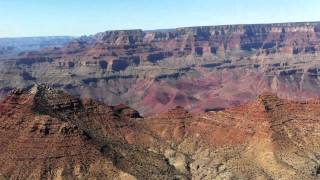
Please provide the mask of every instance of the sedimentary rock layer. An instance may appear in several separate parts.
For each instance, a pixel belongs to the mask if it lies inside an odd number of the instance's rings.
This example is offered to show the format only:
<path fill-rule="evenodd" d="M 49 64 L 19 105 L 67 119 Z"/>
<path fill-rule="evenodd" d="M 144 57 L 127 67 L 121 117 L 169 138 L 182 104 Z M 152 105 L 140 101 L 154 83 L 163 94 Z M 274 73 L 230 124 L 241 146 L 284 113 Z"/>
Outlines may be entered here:
<path fill-rule="evenodd" d="M 263 24 L 249 25 L 236 25 L 193 27 L 153 31 L 131 30 L 109 31 L 90 36 L 85 36 L 72 41 L 62 48 L 58 48 L 26 53 L 0 61 L 0 97 L 4 95 L 11 89 L 17 87 L 21 88 L 30 86 L 35 83 L 48 83 L 55 87 L 63 89 L 73 94 L 91 98 L 102 101 L 110 105 L 125 104 L 138 109 L 144 116 L 164 112 L 178 105 L 196 113 L 205 111 L 233 106 L 252 100 L 263 91 L 271 91 L 283 98 L 301 100 L 319 96 L 319 68 L 320 32 L 318 22 L 303 23 Z"/>

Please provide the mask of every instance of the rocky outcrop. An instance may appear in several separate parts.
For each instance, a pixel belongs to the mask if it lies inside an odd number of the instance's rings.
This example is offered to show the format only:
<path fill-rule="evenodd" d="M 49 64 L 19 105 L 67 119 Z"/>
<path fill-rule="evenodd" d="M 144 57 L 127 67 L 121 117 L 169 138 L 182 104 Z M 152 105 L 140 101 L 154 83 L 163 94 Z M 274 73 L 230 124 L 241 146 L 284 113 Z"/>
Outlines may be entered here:
<path fill-rule="evenodd" d="M 258 97 L 256 101 L 250 102 L 235 108 L 230 108 L 216 112 L 214 111 L 195 116 L 189 116 L 180 120 L 172 116 L 168 115 L 150 118 L 145 122 L 153 132 L 167 141 L 172 142 L 171 147 L 164 152 L 171 162 L 178 167 L 183 167 L 189 169 L 193 179 L 199 179 L 203 178 L 214 179 L 224 178 L 229 179 L 255 179 L 259 178 L 264 179 L 318 179 L 317 168 L 319 165 L 319 160 L 317 156 L 319 142 L 316 137 L 319 119 L 315 117 L 319 103 L 318 101 L 300 102 L 292 102 L 281 99 L 272 94 L 264 94 Z M 180 112 L 176 110 L 170 112 Z"/>
<path fill-rule="evenodd" d="M 290 101 L 279 98 L 273 94 L 265 93 L 257 97 L 255 101 L 249 102 L 233 108 L 193 115 L 181 107 L 177 107 L 163 114 L 146 118 L 141 117 L 138 112 L 124 105 L 108 106 L 90 99 L 80 99 L 63 92 L 41 84 L 28 90 L 13 90 L 0 105 L 0 177 L 4 179 L 72 179 L 76 178 L 91 179 L 218 179 L 315 179 L 319 178 L 319 117 L 320 100 L 298 102 Z"/>
<path fill-rule="evenodd" d="M 170 179 L 179 178 L 183 179 L 187 177 L 183 173 L 179 173 L 174 167 L 167 163 L 165 159 L 162 155 L 146 151 L 142 148 L 127 142 L 124 137 L 128 133 L 136 131 L 132 118 L 142 118 L 137 112 L 127 107 L 123 106 L 111 107 L 89 100 L 82 101 L 77 98 L 43 85 L 33 87 L 31 90 L 18 90 L 12 91 L 8 97 L 0 104 L 0 115 L 1 120 L 0 127 L 1 143 L 0 154 L 0 174 L 9 179 L 55 179 L 64 178 L 68 179 L 79 178 L 89 179 L 93 178 L 102 179 Z"/>

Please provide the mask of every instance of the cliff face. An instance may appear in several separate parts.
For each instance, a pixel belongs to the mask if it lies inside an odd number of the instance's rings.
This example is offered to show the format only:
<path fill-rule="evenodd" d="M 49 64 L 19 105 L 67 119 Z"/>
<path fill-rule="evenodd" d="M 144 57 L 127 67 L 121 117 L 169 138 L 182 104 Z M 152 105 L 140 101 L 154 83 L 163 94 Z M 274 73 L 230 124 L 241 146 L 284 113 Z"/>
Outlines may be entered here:
<path fill-rule="evenodd" d="M 62 48 L 49 49 L 25 54 L 0 62 L 0 95 L 15 87 L 26 87 L 31 85 L 35 82 L 42 83 L 48 83 L 56 87 L 64 89 L 73 94 L 96 99 L 112 105 L 123 103 L 138 109 L 142 114 L 147 115 L 163 112 L 178 105 L 194 112 L 198 112 L 237 105 L 253 99 L 259 94 L 265 91 L 271 91 L 284 98 L 299 99 L 305 99 L 315 97 L 319 95 L 318 65 L 319 66 L 318 56 L 320 49 L 320 26 L 318 22 L 312 23 L 297 23 L 246 25 L 233 25 L 183 28 L 154 31 L 130 30 L 102 32 L 92 36 L 81 37 L 72 41 Z"/>
<path fill-rule="evenodd" d="M 261 95 L 253 101 L 237 107 L 217 110 L 197 115 L 192 115 L 182 107 L 178 107 L 160 115 L 142 119 L 138 112 L 126 106 L 107 106 L 102 103 L 87 99 L 83 100 L 63 92 L 41 84 L 28 90 L 13 90 L 0 105 L 0 178 L 5 179 L 132 179 L 279 179 L 318 179 L 320 174 L 319 165 L 319 123 L 320 105 L 318 101 L 295 102 L 281 99 L 271 94 L 265 94 Z"/>

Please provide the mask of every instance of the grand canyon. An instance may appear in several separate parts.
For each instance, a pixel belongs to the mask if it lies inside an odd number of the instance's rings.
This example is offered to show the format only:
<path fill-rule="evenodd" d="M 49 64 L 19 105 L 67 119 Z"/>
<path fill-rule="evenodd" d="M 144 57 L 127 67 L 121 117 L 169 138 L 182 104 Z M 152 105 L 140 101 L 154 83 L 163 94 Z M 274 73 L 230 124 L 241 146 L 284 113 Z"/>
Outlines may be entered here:
<path fill-rule="evenodd" d="M 196 113 L 233 106 L 252 100 L 258 95 L 266 91 L 272 92 L 283 98 L 289 98 L 295 100 L 311 98 L 319 96 L 318 64 L 320 45 L 320 23 L 289 23 L 285 24 L 241 25 L 181 28 L 155 31 L 130 30 L 124 31 L 109 31 L 90 36 L 86 36 L 74 39 L 61 48 L 57 47 L 23 53 L 0 61 L 0 90 L 2 97 L 13 88 L 22 88 L 29 87 L 36 83 L 45 83 L 78 96 L 95 99 L 110 105 L 125 104 L 137 110 L 144 115 L 151 115 L 164 112 L 177 106 L 182 106 L 188 110 Z"/>
<path fill-rule="evenodd" d="M 107 31 L 88 36 L 39 38 L 28 42 L 18 41 L 10 48 L 0 47 L 0 179 L 263 179 L 320 179 L 320 173 L 320 44 L 320 22 L 297 22 L 291 23 L 236 25 L 190 27 L 146 31 L 140 30 L 129 30 Z M 25 48 L 24 44 L 32 44 L 32 48 Z M 6 39 L 4 45 L 11 40 Z"/>

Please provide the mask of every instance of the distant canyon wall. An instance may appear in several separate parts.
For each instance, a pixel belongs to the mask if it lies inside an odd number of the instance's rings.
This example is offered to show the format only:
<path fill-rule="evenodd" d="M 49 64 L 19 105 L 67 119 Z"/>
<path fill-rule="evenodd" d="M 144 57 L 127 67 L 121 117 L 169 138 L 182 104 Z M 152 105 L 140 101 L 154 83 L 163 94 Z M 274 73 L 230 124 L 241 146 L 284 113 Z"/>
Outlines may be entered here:
<path fill-rule="evenodd" d="M 252 25 L 236 25 L 192 27 L 153 31 L 131 30 L 108 31 L 89 36 L 85 36 L 72 40 L 63 47 L 46 49 L 32 52 L 24 53 L 19 56 L 11 56 L 0 62 L 0 94 L 4 94 L 12 88 L 31 86 L 35 83 L 47 83 L 76 95 L 93 98 L 111 105 L 123 103 L 135 108 L 145 115 L 160 113 L 179 105 L 195 113 L 214 110 L 237 105 L 255 98 L 259 94 L 268 91 L 276 93 L 281 97 L 290 99 L 303 100 L 320 96 L 319 83 L 320 22 L 305 23 L 262 24 Z"/>

